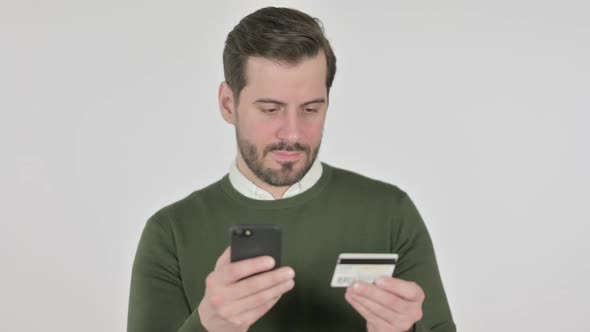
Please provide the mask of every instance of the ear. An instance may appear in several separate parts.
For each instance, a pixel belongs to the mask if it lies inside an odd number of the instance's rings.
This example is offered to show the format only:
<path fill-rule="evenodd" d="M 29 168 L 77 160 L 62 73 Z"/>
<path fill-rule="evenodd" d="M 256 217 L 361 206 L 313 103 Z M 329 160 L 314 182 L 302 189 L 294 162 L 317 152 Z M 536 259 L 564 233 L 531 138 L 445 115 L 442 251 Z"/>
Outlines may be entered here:
<path fill-rule="evenodd" d="M 235 125 L 236 121 L 236 116 L 233 92 L 231 88 L 226 81 L 223 81 L 219 87 L 218 95 L 220 112 L 225 121 L 230 124 Z"/>

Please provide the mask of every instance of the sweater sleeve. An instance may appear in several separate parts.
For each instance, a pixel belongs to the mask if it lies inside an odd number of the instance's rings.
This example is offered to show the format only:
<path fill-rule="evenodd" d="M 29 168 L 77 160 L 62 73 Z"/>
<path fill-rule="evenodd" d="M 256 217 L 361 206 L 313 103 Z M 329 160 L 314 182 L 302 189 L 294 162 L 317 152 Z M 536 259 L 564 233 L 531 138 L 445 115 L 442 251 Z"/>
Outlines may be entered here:
<path fill-rule="evenodd" d="M 192 332 L 207 331 L 202 327 L 197 313 L 191 311 L 182 283 L 175 243 L 173 235 L 169 226 L 169 221 L 162 213 L 158 213 L 149 219 L 142 233 L 136 254 L 132 270 L 128 313 L 127 332 L 167 331 Z"/>
<path fill-rule="evenodd" d="M 425 294 L 425 299 L 422 307 L 423 311 L 423 318 L 415 324 L 411 331 L 418 332 L 455 332 L 456 330 L 439 273 L 432 242 L 426 227 L 417 209 L 409 197 L 404 193 L 399 203 L 400 214 L 398 214 L 397 227 L 393 227 L 392 235 L 394 245 L 393 252 L 399 253 L 399 260 L 394 275 L 397 278 L 416 282 L 423 290 Z"/>

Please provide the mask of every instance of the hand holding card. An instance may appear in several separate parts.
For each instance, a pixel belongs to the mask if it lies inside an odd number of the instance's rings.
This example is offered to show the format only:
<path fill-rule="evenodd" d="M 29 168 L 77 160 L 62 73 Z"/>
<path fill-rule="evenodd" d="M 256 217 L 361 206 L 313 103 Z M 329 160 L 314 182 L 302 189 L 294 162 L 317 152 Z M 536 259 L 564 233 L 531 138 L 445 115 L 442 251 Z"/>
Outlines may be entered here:
<path fill-rule="evenodd" d="M 371 284 L 361 281 L 354 282 L 352 286 L 348 288 L 345 293 L 345 300 L 367 321 L 367 332 L 403 332 L 411 330 L 413 325 L 418 321 L 422 319 L 423 314 L 422 307 L 425 297 L 424 291 L 416 282 L 403 280 L 398 278 L 390 277 L 381 277 L 376 280 L 375 284 Z"/>

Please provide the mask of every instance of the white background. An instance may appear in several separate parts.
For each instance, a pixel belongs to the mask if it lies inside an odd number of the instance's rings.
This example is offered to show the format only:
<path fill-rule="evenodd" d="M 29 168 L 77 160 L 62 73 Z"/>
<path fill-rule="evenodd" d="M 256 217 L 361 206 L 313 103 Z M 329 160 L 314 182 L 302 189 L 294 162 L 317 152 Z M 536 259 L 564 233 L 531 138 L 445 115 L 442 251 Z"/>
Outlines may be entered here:
<path fill-rule="evenodd" d="M 147 218 L 160 208 L 224 176 L 235 154 L 234 131 L 219 116 L 216 95 L 219 82 L 223 79 L 221 56 L 225 37 L 240 18 L 267 4 L 297 7 L 322 20 L 339 61 L 321 153 L 322 161 L 398 185 L 412 196 L 431 231 L 453 315 L 460 331 L 581 331 L 588 328 L 590 276 L 588 258 L 590 182 L 589 130 L 590 114 L 590 5 L 585 1 L 368 1 L 345 3 L 333 1 L 125 1 L 1 0 L 0 5 L 0 259 L 0 331 L 121 331 L 125 329 L 131 265 L 139 237 Z"/>

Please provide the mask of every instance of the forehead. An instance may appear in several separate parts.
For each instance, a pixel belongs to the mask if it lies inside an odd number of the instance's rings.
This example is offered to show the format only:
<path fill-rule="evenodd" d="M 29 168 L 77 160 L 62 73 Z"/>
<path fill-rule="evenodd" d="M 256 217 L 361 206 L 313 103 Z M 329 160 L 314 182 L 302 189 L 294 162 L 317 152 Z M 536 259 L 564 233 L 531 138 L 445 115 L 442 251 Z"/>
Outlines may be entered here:
<path fill-rule="evenodd" d="M 298 102 L 304 99 L 323 97 L 327 98 L 326 79 L 327 68 L 326 59 L 323 52 L 319 52 L 316 56 L 305 58 L 297 64 L 291 64 L 265 58 L 261 57 L 248 57 L 246 64 L 246 85 L 242 91 L 241 95 L 246 98 L 251 99 L 264 97 L 271 98 L 275 98 L 289 102 Z"/>

